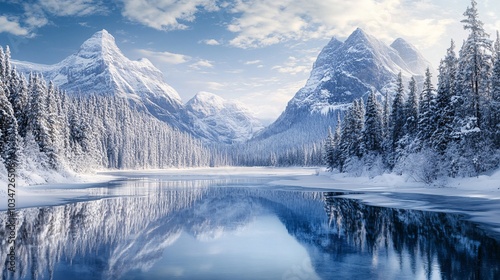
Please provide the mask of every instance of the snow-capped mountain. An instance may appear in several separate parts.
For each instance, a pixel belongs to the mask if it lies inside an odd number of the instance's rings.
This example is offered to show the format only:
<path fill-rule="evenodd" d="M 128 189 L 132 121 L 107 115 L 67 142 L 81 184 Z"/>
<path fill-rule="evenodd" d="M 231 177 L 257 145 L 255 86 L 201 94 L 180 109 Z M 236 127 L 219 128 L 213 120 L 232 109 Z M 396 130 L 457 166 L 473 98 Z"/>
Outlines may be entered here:
<path fill-rule="evenodd" d="M 254 117 L 248 109 L 241 104 L 234 101 L 226 100 L 221 97 L 209 92 L 200 92 L 185 104 L 185 113 L 192 130 L 201 137 L 211 141 L 226 143 L 242 142 L 251 138 L 259 131 L 263 129 L 262 123 Z"/>
<path fill-rule="evenodd" d="M 321 52 L 313 66 L 312 72 L 306 84 L 295 96 L 290 102 L 289 107 L 307 107 L 312 111 L 323 111 L 335 105 L 349 103 L 355 99 L 365 96 L 372 90 L 381 93 L 390 90 L 400 70 L 403 77 L 408 78 L 412 76 L 423 76 L 426 68 L 430 65 L 414 47 L 400 38 L 396 40 L 389 46 L 358 28 L 342 43 L 334 37 Z"/>
<path fill-rule="evenodd" d="M 19 61 L 12 61 L 18 71 L 27 74 L 31 72 L 41 73 L 47 81 L 51 80 L 60 88 L 71 94 L 83 94 L 96 93 L 127 98 L 132 106 L 147 111 L 157 118 L 173 126 L 181 129 L 210 142 L 222 142 L 226 143 L 241 142 L 249 139 L 264 126 L 243 106 L 223 99 L 213 94 L 205 93 L 198 94 L 184 106 L 178 93 L 164 81 L 162 72 L 158 69 L 148 60 L 144 58 L 137 61 L 133 61 L 124 56 L 116 44 L 113 36 L 105 30 L 96 33 L 82 44 L 79 50 L 62 61 L 53 65 L 45 65 Z"/>
<path fill-rule="evenodd" d="M 372 91 L 384 96 L 386 92 L 390 95 L 394 92 L 395 81 L 399 72 L 401 72 L 406 86 L 408 79 L 413 76 L 417 79 L 417 82 L 422 80 L 426 68 L 431 66 L 423 57 L 417 49 L 407 42 L 400 38 L 396 40 L 389 46 L 358 28 L 343 42 L 334 38 L 323 48 L 314 64 L 309 78 L 305 86 L 299 90 L 288 104 L 286 109 L 278 119 L 259 135 L 262 139 L 289 129 L 299 122 L 305 122 L 313 113 L 320 113 L 325 114 L 330 111 L 341 110 L 350 104 L 355 99 L 366 96 Z M 325 131 L 327 128 L 318 128 Z"/>
<path fill-rule="evenodd" d="M 35 72 L 42 73 L 46 80 L 51 80 L 62 89 L 71 94 L 84 93 L 97 93 L 114 95 L 127 98 L 136 106 L 144 108 L 159 119 L 179 127 L 179 113 L 182 108 L 181 100 L 177 92 L 163 80 L 163 74 L 148 59 L 142 59 L 138 61 L 133 61 L 124 56 L 116 44 L 114 37 L 105 30 L 96 33 L 82 44 L 79 50 L 62 61 L 53 65 L 43 65 L 18 61 L 12 61 L 18 71 L 26 73 Z"/>

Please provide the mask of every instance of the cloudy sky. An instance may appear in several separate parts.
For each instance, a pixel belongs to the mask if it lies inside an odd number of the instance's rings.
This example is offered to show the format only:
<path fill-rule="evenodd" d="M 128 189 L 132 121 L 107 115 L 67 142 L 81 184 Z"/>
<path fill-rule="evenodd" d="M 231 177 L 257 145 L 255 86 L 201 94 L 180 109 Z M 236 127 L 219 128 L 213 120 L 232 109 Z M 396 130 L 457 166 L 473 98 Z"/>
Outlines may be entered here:
<path fill-rule="evenodd" d="M 164 73 L 166 81 L 177 90 L 185 102 L 199 91 L 209 91 L 228 99 L 238 100 L 252 109 L 259 118 L 269 121 L 277 117 L 299 88 L 304 85 L 316 56 L 333 35 L 342 41 L 358 27 L 388 43 L 400 36 L 415 45 L 436 68 L 452 37 L 459 47 L 466 35 L 460 22 L 470 0 L 285 0 L 122 0 L 113 1 L 97 0 L 0 0 L 0 45 L 9 45 L 14 59 L 53 65 L 76 51 L 79 46 L 95 32 L 106 28 L 116 39 L 117 45 L 131 59 L 148 58 Z M 500 0 L 483 0 L 478 5 L 479 13 L 487 31 L 493 35 L 500 27 Z"/>

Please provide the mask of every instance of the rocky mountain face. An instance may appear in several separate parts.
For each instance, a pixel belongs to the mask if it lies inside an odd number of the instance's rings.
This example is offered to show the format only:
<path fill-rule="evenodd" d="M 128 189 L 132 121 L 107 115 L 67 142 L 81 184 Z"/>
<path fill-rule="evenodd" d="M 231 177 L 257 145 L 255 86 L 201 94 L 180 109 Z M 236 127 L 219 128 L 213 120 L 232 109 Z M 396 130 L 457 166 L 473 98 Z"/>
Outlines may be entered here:
<path fill-rule="evenodd" d="M 418 80 L 422 80 L 426 68 L 430 66 L 417 49 L 401 38 L 397 39 L 389 46 L 358 28 L 343 42 L 334 38 L 323 48 L 314 64 L 309 78 L 305 86 L 299 90 L 289 102 L 285 110 L 279 118 L 258 136 L 264 138 L 289 130 L 301 122 L 306 122 L 311 115 L 318 114 L 326 115 L 330 112 L 341 111 L 355 99 L 365 97 L 372 91 L 376 92 L 382 97 L 385 93 L 392 94 L 398 73 L 402 72 L 404 82 L 413 76 Z M 327 128 L 317 128 L 325 133 Z"/>
<path fill-rule="evenodd" d="M 262 125 L 254 118 L 249 110 L 220 98 L 213 94 L 202 93 L 196 96 L 184 106 L 177 91 L 165 82 L 161 71 L 154 66 L 148 59 L 133 61 L 124 56 L 116 44 L 113 36 L 105 30 L 96 33 L 82 44 L 79 50 L 62 61 L 53 65 L 44 65 L 18 61 L 12 61 L 18 71 L 27 74 L 34 72 L 41 73 L 46 80 L 51 80 L 60 88 L 71 94 L 88 94 L 93 93 L 118 96 L 128 99 L 131 106 L 148 112 L 157 118 L 173 126 L 199 137 L 208 142 L 220 142 L 229 143 L 247 140 L 253 136 L 256 131 L 262 129 Z"/>

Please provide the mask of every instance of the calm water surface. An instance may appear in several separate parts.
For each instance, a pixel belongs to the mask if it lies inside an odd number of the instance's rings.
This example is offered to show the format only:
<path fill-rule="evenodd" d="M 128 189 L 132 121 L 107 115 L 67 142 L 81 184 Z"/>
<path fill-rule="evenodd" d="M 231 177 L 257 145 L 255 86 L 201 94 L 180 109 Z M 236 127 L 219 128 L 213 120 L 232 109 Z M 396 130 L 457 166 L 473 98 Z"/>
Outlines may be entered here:
<path fill-rule="evenodd" d="M 356 200 L 343 197 L 341 193 L 269 187 L 263 178 L 245 179 L 185 179 L 160 176 L 116 182 L 112 185 L 96 186 L 96 192 L 108 196 L 101 199 L 75 202 L 60 206 L 23 209 L 19 211 L 19 227 L 16 253 L 18 257 L 18 272 L 10 275 L 5 269 L 6 251 L 5 237 L 0 250 L 4 279 L 286 279 L 500 279 L 500 242 L 461 215 L 368 206 Z M 5 235 L 5 212 L 1 212 L 0 237 Z"/>

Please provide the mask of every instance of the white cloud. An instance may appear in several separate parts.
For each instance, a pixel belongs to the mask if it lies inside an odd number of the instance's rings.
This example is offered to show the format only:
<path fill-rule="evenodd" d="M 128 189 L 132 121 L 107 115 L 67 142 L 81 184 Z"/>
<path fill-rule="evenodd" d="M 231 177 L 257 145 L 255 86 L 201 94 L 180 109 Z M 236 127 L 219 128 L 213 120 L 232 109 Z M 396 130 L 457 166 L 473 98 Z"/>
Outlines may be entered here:
<path fill-rule="evenodd" d="M 272 67 L 273 70 L 276 70 L 281 73 L 289 74 L 294 75 L 304 73 L 309 73 L 311 69 L 311 57 L 304 57 L 299 59 L 293 56 L 289 56 L 283 65 L 277 65 Z"/>
<path fill-rule="evenodd" d="M 226 85 L 218 82 L 207 82 L 206 85 L 207 88 L 211 90 L 217 91 L 222 89 L 225 88 Z"/>
<path fill-rule="evenodd" d="M 20 7 L 23 9 L 23 15 L 14 21 L 4 16 L 1 16 L 0 27 L 0 32 L 7 32 L 21 36 L 33 36 L 35 35 L 34 31 L 38 28 L 42 27 L 50 23 L 47 15 L 64 16 L 77 16 L 79 17 L 94 14 L 101 14 L 107 12 L 107 8 L 103 4 L 101 0 L 41 0 L 28 3 L 19 2 Z M 26 27 L 21 27 L 21 22 Z"/>
<path fill-rule="evenodd" d="M 248 65 L 252 65 L 261 63 L 261 60 L 250 60 L 252 61 L 247 61 L 243 64 Z"/>
<path fill-rule="evenodd" d="M 9 33 L 20 36 L 25 36 L 29 35 L 29 30 L 25 28 L 21 27 L 21 26 L 18 21 L 14 19 L 10 19 L 4 16 L 0 16 L 0 33 L 4 32 Z"/>
<path fill-rule="evenodd" d="M 229 43 L 234 46 L 244 48 L 266 46 L 290 40 L 306 40 L 318 38 L 328 38 L 334 35 L 341 37 L 347 36 L 357 27 L 361 27 L 378 38 L 387 39 L 403 36 L 425 44 L 435 43 L 445 32 L 447 27 L 452 21 L 440 13 L 440 9 L 426 1 L 384 0 L 360 0 L 356 1 L 334 0 L 277 0 L 273 1 L 261 0 L 244 1 L 240 0 L 235 2 L 231 7 L 231 12 L 238 15 L 226 28 L 236 35 Z"/>
<path fill-rule="evenodd" d="M 222 44 L 218 41 L 214 39 L 206 39 L 208 40 L 203 40 L 198 43 L 203 43 L 207 45 L 211 45 L 214 46 Z"/>
<path fill-rule="evenodd" d="M 207 60 L 201 59 L 196 62 L 190 65 L 191 68 L 199 70 L 199 69 L 204 68 L 213 68 L 214 66 L 212 62 Z"/>
<path fill-rule="evenodd" d="M 284 110 L 288 102 L 301 87 L 305 85 L 305 80 L 301 80 L 297 81 L 285 82 L 277 84 L 274 82 L 275 87 L 256 85 L 252 93 L 243 95 L 239 100 L 252 110 L 258 118 L 266 120 L 275 120 Z"/>
<path fill-rule="evenodd" d="M 39 5 L 47 12 L 59 16 L 84 16 L 92 14 L 105 12 L 106 10 L 100 1 L 86 0 L 39 0 Z"/>
<path fill-rule="evenodd" d="M 139 54 L 148 58 L 152 60 L 157 61 L 164 63 L 171 64 L 180 64 L 188 62 L 191 58 L 188 56 L 181 54 L 172 53 L 168 52 L 157 52 L 143 49 L 139 49 L 135 51 L 139 53 Z"/>
<path fill-rule="evenodd" d="M 216 4 L 216 0 L 193 0 L 189 1 L 169 0 L 122 0 L 124 7 L 123 5 L 122 15 L 129 19 L 158 30 L 167 30 L 186 29 L 188 26 L 178 21 L 185 21 L 190 22 L 194 20 L 196 13 L 203 10 L 208 11 L 215 11 L 219 9 Z"/>

